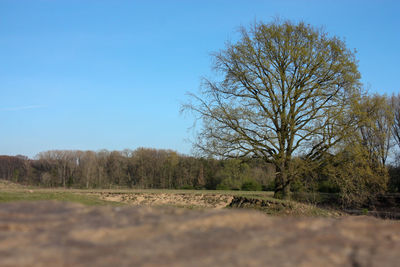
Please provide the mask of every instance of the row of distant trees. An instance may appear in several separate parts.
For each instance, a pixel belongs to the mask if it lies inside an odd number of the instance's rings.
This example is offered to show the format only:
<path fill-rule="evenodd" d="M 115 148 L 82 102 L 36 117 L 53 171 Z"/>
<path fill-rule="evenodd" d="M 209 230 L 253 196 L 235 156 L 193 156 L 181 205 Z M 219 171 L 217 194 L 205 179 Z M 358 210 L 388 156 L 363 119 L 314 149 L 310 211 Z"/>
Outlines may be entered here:
<path fill-rule="evenodd" d="M 266 165 L 256 159 L 250 159 L 246 162 L 238 160 L 222 160 L 198 158 L 179 154 L 175 151 L 140 148 L 136 150 L 112 151 L 103 150 L 98 152 L 89 151 L 55 150 L 38 153 L 34 161 L 22 156 L 11 157 L 7 156 L 0 156 L 0 177 L 16 182 L 51 187 L 98 188 L 124 187 L 131 188 L 155 188 L 178 189 L 185 188 L 190 189 L 234 189 L 257 190 L 266 189 L 273 181 L 275 173 L 272 165 Z"/>
<path fill-rule="evenodd" d="M 135 150 L 113 151 L 102 150 L 98 151 L 56 150 L 41 152 L 33 160 L 23 156 L 0 156 L 0 177 L 14 182 L 45 187 L 88 188 L 126 188 L 201 189 L 240 190 L 266 190 L 273 191 L 275 187 L 276 170 L 274 166 L 256 158 L 231 159 L 202 158 L 183 155 L 171 150 L 163 150 L 140 148 Z M 292 160 L 291 165 L 296 176 L 291 188 L 292 193 L 332 193 L 337 196 L 342 203 L 348 205 L 361 204 L 385 192 L 400 193 L 400 169 L 398 158 L 387 165 L 387 160 L 383 155 L 391 153 L 378 153 L 374 145 L 365 150 L 365 144 L 354 143 L 335 154 L 331 154 L 317 161 L 308 161 L 298 156 Z M 396 143 L 399 152 L 400 148 L 393 134 L 391 139 L 385 139 L 393 145 L 383 146 L 387 149 L 392 148 L 392 158 L 395 154 Z"/>

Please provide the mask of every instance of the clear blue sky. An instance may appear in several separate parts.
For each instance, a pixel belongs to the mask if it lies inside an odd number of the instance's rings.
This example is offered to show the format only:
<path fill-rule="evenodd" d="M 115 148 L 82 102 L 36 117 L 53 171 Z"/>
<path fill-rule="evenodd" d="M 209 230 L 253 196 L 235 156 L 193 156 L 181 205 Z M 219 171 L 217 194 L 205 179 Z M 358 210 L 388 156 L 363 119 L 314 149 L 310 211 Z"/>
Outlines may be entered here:
<path fill-rule="evenodd" d="M 23 154 L 32 157 L 39 152 L 52 149 L 111 150 L 134 149 L 138 147 L 167 148 L 190 154 L 191 144 L 184 141 L 192 134 L 186 130 L 192 125 L 192 119 L 179 114 L 180 103 L 186 101 L 185 92 L 198 90 L 201 76 L 211 75 L 211 62 L 209 54 L 223 48 L 226 40 L 235 38 L 238 26 L 246 26 L 258 19 L 268 23 L 277 16 L 295 21 L 302 20 L 316 26 L 324 26 L 327 32 L 345 39 L 349 49 L 357 49 L 362 82 L 373 92 L 392 94 L 400 91 L 400 6 L 399 1 L 346 1 L 296 0 L 290 1 L 224 0 L 148 1 L 54 0 L 0 0 L 0 154 L 16 155 Z"/>

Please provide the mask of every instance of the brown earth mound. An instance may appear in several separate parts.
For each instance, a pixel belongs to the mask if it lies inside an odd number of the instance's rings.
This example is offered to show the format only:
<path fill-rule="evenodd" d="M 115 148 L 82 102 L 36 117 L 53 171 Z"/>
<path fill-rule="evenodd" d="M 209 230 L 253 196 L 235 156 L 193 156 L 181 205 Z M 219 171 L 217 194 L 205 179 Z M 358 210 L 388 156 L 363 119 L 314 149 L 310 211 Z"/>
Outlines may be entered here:
<path fill-rule="evenodd" d="M 0 266 L 7 266 L 244 266 L 398 266 L 400 258 L 400 223 L 392 221 L 385 221 L 368 217 L 321 218 L 269 217 L 258 212 L 232 209 L 200 211 L 168 208 L 132 207 L 89 207 L 75 204 L 52 202 L 38 202 L 24 203 L 0 204 Z"/>
<path fill-rule="evenodd" d="M 120 193 L 105 192 L 96 194 L 103 200 L 126 203 L 131 205 L 152 206 L 178 206 L 182 207 L 211 208 L 218 208 L 216 209 L 224 208 L 230 204 L 233 198 L 234 197 L 226 194 L 203 194 L 165 193 L 126 193 L 128 194 Z"/>

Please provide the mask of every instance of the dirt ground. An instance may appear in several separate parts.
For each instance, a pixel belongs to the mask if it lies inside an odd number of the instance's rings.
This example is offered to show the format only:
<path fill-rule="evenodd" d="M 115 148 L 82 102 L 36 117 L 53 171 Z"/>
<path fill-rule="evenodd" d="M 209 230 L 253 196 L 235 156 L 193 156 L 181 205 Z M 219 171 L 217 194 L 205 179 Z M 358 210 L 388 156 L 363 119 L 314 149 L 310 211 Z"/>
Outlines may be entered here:
<path fill-rule="evenodd" d="M 126 203 L 131 205 L 150 206 L 173 206 L 191 208 L 214 208 L 219 209 L 224 208 L 232 202 L 233 196 L 224 194 L 199 194 L 159 193 L 156 194 L 152 193 L 146 193 L 124 194 L 118 193 L 118 194 L 106 192 L 95 194 L 103 200 Z"/>
<path fill-rule="evenodd" d="M 0 205 L 0 266 L 189 266 L 399 266 L 400 256 L 400 223 L 395 221 L 385 221 L 369 217 L 317 218 L 273 217 L 254 211 L 230 209 L 189 210 L 185 209 L 123 206 L 125 207 L 90 207 L 76 204 L 46 201 L 48 202 L 14 202 Z"/>

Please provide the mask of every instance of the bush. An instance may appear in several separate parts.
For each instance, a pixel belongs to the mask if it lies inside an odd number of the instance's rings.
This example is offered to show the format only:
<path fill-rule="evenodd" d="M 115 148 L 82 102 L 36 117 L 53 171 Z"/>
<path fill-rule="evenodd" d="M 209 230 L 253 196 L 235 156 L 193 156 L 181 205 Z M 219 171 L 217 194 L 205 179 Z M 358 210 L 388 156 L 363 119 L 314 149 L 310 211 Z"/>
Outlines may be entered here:
<path fill-rule="evenodd" d="M 262 190 L 262 186 L 256 181 L 251 179 L 248 179 L 242 183 L 241 189 L 245 191 L 260 191 Z"/>
<path fill-rule="evenodd" d="M 230 190 L 231 188 L 227 185 L 223 183 L 221 183 L 216 186 L 216 190 Z"/>
<path fill-rule="evenodd" d="M 181 187 L 180 188 L 180 189 L 187 190 L 191 190 L 196 189 L 192 186 L 194 185 L 185 185 Z"/>
<path fill-rule="evenodd" d="M 389 179 L 388 186 L 389 192 L 394 193 L 400 193 L 400 166 L 395 167 L 391 166 L 389 169 Z"/>
<path fill-rule="evenodd" d="M 290 191 L 293 192 L 301 192 L 305 191 L 305 189 L 303 183 L 299 180 L 301 179 L 295 179 L 290 185 Z"/>
<path fill-rule="evenodd" d="M 340 192 L 340 188 L 331 181 L 327 180 L 323 181 L 321 181 L 318 185 L 318 192 L 325 193 L 338 193 Z"/>
<path fill-rule="evenodd" d="M 262 191 L 274 191 L 275 189 L 275 181 L 273 180 L 272 179 L 269 183 L 262 185 Z"/>
<path fill-rule="evenodd" d="M 329 181 L 329 188 L 333 189 L 337 187 L 340 202 L 344 206 L 361 206 L 367 203 L 375 200 L 377 196 L 385 192 L 388 179 L 388 174 L 385 167 L 374 164 L 370 159 L 367 151 L 361 146 L 352 144 L 354 145 L 346 147 L 334 156 L 327 159 L 327 164 L 320 169 L 320 176 Z"/>

